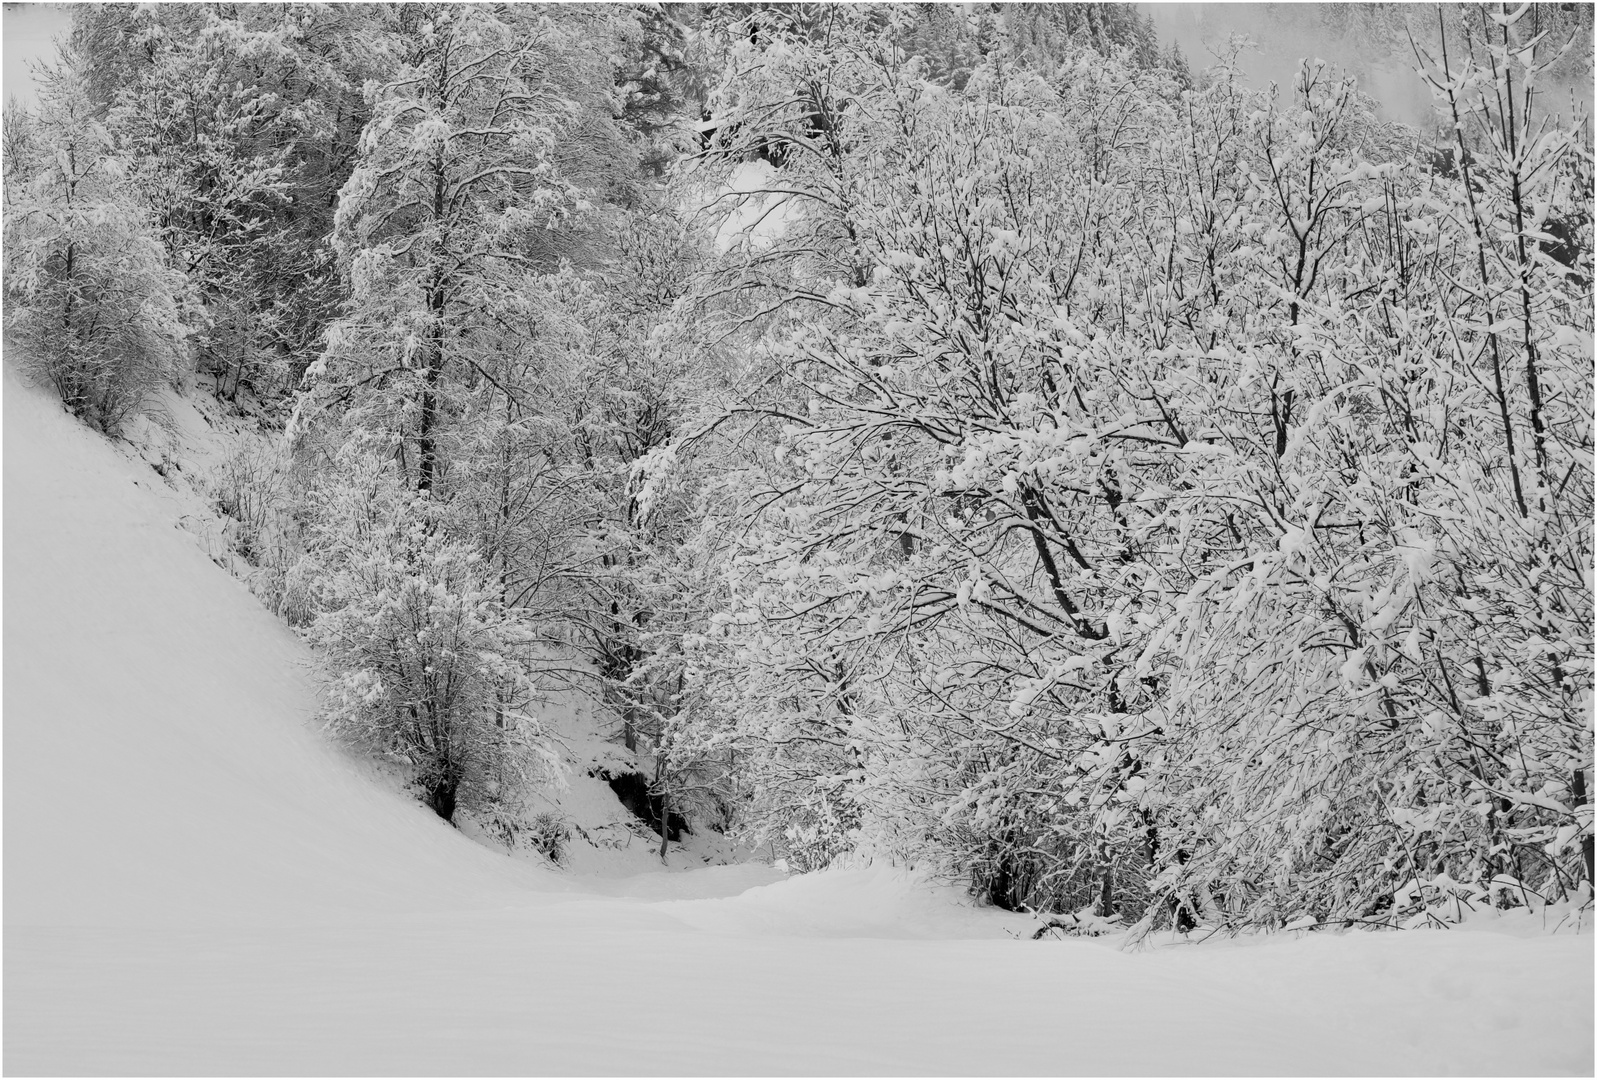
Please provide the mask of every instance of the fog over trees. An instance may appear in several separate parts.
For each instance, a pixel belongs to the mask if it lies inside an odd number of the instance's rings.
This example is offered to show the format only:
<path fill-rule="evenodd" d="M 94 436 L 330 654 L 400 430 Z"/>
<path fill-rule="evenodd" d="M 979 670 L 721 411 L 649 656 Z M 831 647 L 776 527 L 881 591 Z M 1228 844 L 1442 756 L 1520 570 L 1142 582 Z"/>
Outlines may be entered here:
<path fill-rule="evenodd" d="M 1530 908 L 1591 895 L 1593 645 L 1592 134 L 1574 87 L 1591 78 L 1590 6 L 1309 5 L 1293 32 L 1389 46 L 1293 60 L 1275 85 L 1250 74 L 1249 42 L 1233 37 L 1201 56 L 1132 5 L 470 4 L 81 5 L 33 103 L 5 114 L 5 297 L 8 339 L 77 416 L 113 437 L 162 385 L 198 386 L 273 431 L 280 451 L 239 475 L 251 589 L 319 651 L 329 734 L 404 771 L 433 812 L 528 824 L 527 794 L 556 781 L 560 750 L 538 719 L 542 694 L 587 694 L 646 773 L 661 832 L 674 812 L 770 848 L 801 870 L 856 852 L 937 869 L 994 904 L 1133 929 L 1445 923 L 1467 905 Z M 1277 12 L 1259 20 L 1271 65 L 1293 44 Z"/>

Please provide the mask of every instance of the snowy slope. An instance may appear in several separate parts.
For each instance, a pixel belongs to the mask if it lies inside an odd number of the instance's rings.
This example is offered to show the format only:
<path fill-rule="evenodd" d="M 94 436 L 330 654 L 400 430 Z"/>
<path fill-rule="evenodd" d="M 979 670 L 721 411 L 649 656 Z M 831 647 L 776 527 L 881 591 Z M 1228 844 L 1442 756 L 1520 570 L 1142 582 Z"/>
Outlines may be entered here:
<path fill-rule="evenodd" d="M 162 483 L 78 426 L 40 393 L 20 386 L 8 366 L 5 390 L 5 855 L 7 924 L 189 924 L 196 920 L 282 918 L 324 910 L 419 910 L 505 902 L 550 876 L 460 842 L 447 825 L 365 779 L 356 766 L 329 752 L 305 724 L 316 708 L 305 648 L 177 528 L 152 490 Z"/>
<path fill-rule="evenodd" d="M 1030 919 L 967 906 L 960 894 L 881 866 L 787 879 L 759 864 L 618 879 L 561 874 L 473 843 L 323 744 L 307 723 L 315 705 L 305 651 L 177 527 L 158 478 L 84 430 L 7 371 L 5 386 L 4 1069 L 13 1074 L 577 1073 L 1590 1074 L 1593 1066 L 1591 935 L 1491 932 L 1337 936 L 1118 952 L 1100 941 L 1029 941 Z"/>
<path fill-rule="evenodd" d="M 124 472 L 143 496 L 141 512 L 176 524 L 193 546 L 260 596 L 274 597 L 270 571 L 252 563 L 239 553 L 250 540 L 260 549 L 277 538 L 258 534 L 240 543 L 246 527 L 220 506 L 239 497 L 235 469 L 262 469 L 280 455 L 279 434 L 253 418 L 265 415 L 257 404 L 242 398 L 237 409 L 224 406 L 204 387 L 185 394 L 163 387 L 152 403 L 151 416 L 133 418 L 125 427 L 126 439 L 115 444 L 115 470 Z M 552 735 L 567 771 L 563 781 L 531 793 L 525 817 L 550 810 L 571 829 L 561 860 L 564 867 L 591 875 L 624 876 L 661 869 L 658 835 L 625 808 L 596 769 L 652 772 L 652 763 L 641 763 L 613 740 L 621 724 L 577 689 L 554 692 L 537 704 L 539 719 Z M 704 826 L 671 844 L 664 865 L 676 869 L 736 861 L 737 845 Z M 456 820 L 463 832 L 496 851 L 505 852 L 504 842 L 463 812 Z M 515 856 L 545 866 L 545 857 L 524 841 L 510 849 Z"/>

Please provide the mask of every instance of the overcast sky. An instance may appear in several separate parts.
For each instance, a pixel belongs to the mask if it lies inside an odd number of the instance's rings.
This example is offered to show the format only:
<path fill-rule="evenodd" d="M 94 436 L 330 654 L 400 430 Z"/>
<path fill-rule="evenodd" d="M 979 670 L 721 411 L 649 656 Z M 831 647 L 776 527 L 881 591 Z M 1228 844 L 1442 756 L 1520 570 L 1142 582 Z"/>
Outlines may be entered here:
<path fill-rule="evenodd" d="M 1252 36 L 1259 48 L 1240 57 L 1242 69 L 1253 83 L 1262 87 L 1272 81 L 1285 88 L 1291 85 L 1301 59 L 1321 59 L 1340 67 L 1355 66 L 1349 43 L 1335 41 L 1309 22 L 1317 3 L 1273 8 L 1267 13 L 1258 5 L 1242 3 L 1143 3 L 1138 8 L 1152 15 L 1161 49 L 1178 43 L 1195 74 L 1215 62 L 1214 52 L 1234 33 Z M 1403 62 L 1386 64 L 1376 69 L 1360 84 L 1360 89 L 1381 103 L 1389 118 L 1422 125 L 1429 118 L 1431 94 L 1405 57 Z M 1301 7 L 1303 20 L 1294 19 Z"/>
<path fill-rule="evenodd" d="M 1342 31 L 1329 31 L 1321 20 L 1327 4 L 1145 3 L 1137 6 L 1152 16 L 1161 48 L 1178 43 L 1195 73 L 1215 62 L 1211 46 L 1220 47 L 1232 33 L 1247 34 L 1259 48 L 1239 58 L 1243 71 L 1256 86 L 1275 82 L 1284 89 L 1290 86 L 1302 58 L 1321 59 L 1358 76 L 1359 89 L 1378 101 L 1387 117 L 1426 129 L 1434 120 L 1432 93 L 1417 73 L 1404 30 L 1389 19 L 1394 9 L 1378 12 L 1372 8 L 1361 32 L 1359 18 L 1343 9 Z M 1562 68 L 1542 78 L 1542 109 L 1568 114 L 1571 94 L 1587 115 L 1592 107 L 1589 37 L 1574 44 L 1588 51 L 1585 64 L 1573 54 Z M 1415 3 L 1398 9 L 1424 45 L 1434 36 L 1435 8 Z"/>
<path fill-rule="evenodd" d="M 70 11 L 64 4 L 5 3 L 0 21 L 0 44 L 3 48 L 3 94 L 8 101 L 14 96 L 25 106 L 33 104 L 35 99 L 34 85 L 29 70 L 29 62 L 51 59 L 53 55 L 52 39 L 69 31 Z"/>

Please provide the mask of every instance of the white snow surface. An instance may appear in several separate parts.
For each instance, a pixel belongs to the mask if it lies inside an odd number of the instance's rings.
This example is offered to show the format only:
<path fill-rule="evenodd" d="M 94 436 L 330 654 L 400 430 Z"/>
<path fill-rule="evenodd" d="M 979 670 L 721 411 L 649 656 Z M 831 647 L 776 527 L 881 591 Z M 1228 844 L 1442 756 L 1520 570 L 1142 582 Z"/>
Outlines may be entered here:
<path fill-rule="evenodd" d="M 759 863 L 619 877 L 558 871 L 475 844 L 326 743 L 314 728 L 314 673 L 305 647 L 177 528 L 155 475 L 76 423 L 6 369 L 4 401 L 4 1070 L 10 1074 L 1071 1074 L 1075 1075 L 1592 1074 L 1592 935 L 1548 932 L 1525 917 L 1470 924 L 1484 931 L 1288 935 L 1117 952 L 1110 940 L 1030 941 L 1033 919 L 971 906 L 960 891 L 885 865 L 790 877 Z"/>

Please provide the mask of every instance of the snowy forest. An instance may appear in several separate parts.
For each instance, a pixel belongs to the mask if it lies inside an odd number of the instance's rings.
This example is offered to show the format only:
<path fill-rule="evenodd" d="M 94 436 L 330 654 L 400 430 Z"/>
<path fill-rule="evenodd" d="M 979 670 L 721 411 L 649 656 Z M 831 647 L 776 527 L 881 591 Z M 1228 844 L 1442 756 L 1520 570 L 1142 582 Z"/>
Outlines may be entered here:
<path fill-rule="evenodd" d="M 804 872 L 859 858 L 924 868 L 1001 910 L 1041 913 L 1080 933 L 1445 926 L 1470 911 L 1590 904 L 1593 875 L 1593 10 L 1588 4 L 1313 6 L 1293 16 L 1361 51 L 1302 61 L 1289 85 L 1247 79 L 1248 40 L 1187 56 L 1131 4 L 81 4 L 33 102 L 3 117 L 6 352 L 89 428 L 116 440 L 167 387 L 205 395 L 258 434 L 211 481 L 235 568 L 256 598 L 315 650 L 326 736 L 392 772 L 437 816 L 558 857 L 568 825 L 533 804 L 565 768 L 545 704 L 560 694 L 594 702 L 663 851 L 683 829 L 710 830 Z M 1367 89 L 1373 65 L 1400 68 L 1429 88 L 1428 119 L 1396 118 Z"/>

